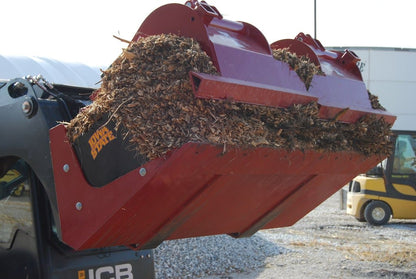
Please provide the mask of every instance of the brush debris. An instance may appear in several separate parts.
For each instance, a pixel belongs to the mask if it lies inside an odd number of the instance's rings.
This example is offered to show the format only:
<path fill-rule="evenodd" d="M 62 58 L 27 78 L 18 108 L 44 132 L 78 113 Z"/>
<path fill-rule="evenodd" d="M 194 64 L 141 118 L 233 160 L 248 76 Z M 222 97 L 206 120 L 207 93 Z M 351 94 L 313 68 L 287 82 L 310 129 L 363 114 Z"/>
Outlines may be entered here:
<path fill-rule="evenodd" d="M 309 89 L 311 83 L 314 75 L 318 74 L 319 75 L 324 75 L 320 67 L 315 65 L 308 57 L 304 56 L 299 56 L 294 53 L 289 51 L 289 48 L 284 48 L 280 49 L 272 49 L 272 56 L 277 60 L 282 61 L 288 64 L 291 68 L 293 70 L 297 73 L 300 79 L 304 82 L 306 89 Z"/>
<path fill-rule="evenodd" d="M 94 102 L 85 108 L 67 125 L 68 137 L 72 142 L 92 127 L 99 119 L 106 117 L 115 122 L 117 128 L 122 130 L 125 137 L 136 152 L 150 160 L 162 156 L 171 150 L 179 147 L 188 142 L 196 142 L 236 146 L 247 148 L 260 146 L 293 150 L 320 150 L 324 152 L 337 151 L 354 151 L 369 155 L 378 154 L 385 155 L 391 153 L 390 125 L 372 115 L 367 115 L 355 123 L 351 124 L 318 119 L 319 106 L 316 102 L 303 105 L 295 104 L 285 108 L 277 108 L 219 100 L 197 99 L 193 94 L 188 74 L 191 71 L 216 75 L 217 71 L 209 57 L 194 39 L 164 34 L 143 38 L 131 43 L 103 74 L 102 84 L 96 95 Z M 320 70 L 313 64 L 290 53 L 286 50 L 273 52 L 274 56 L 290 64 L 308 87 L 314 74 L 319 74 Z M 302 61 L 294 63 L 296 59 Z"/>

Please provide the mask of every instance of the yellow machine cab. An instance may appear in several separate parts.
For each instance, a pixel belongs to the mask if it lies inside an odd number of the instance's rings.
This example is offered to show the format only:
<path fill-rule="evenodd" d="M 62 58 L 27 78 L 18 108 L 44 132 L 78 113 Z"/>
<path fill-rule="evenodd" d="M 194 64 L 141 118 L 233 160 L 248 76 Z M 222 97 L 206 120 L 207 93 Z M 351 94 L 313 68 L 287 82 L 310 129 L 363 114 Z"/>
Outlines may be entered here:
<path fill-rule="evenodd" d="M 350 182 L 347 197 L 347 214 L 353 215 L 356 219 L 363 222 L 366 221 L 373 225 L 383 225 L 389 222 L 390 218 L 401 219 L 416 219 L 416 131 L 394 131 L 394 150 L 392 155 L 367 173 L 358 176 Z"/>

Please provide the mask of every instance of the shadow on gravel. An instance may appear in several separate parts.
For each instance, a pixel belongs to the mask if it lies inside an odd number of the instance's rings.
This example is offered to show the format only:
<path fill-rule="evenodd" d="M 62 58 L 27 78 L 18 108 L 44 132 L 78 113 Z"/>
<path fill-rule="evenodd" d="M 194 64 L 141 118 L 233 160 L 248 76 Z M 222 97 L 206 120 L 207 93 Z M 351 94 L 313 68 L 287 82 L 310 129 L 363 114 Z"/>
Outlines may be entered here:
<path fill-rule="evenodd" d="M 375 229 L 379 228 L 380 229 L 384 228 L 395 229 L 405 230 L 416 231 L 416 222 L 412 222 L 394 221 L 394 220 L 382 226 L 375 226 L 365 223 L 346 224 L 326 225 L 318 225 L 311 228 L 315 230 L 331 229 L 352 230 L 373 229 L 371 228 Z"/>
<path fill-rule="evenodd" d="M 220 235 L 216 236 L 212 236 L 179 240 L 166 241 L 154 250 L 156 279 L 173 278 L 193 278 L 205 276 L 215 276 L 212 278 L 227 278 L 219 274 L 238 273 L 252 271 L 258 268 L 260 273 L 263 266 L 265 268 L 267 258 L 290 252 L 290 250 L 279 246 L 257 235 L 255 235 L 249 238 L 235 239 L 227 235 Z"/>
<path fill-rule="evenodd" d="M 391 221 L 387 224 L 384 226 L 391 228 L 403 229 L 407 230 L 416 231 L 416 222 L 407 222 L 399 221 L 395 222 L 394 220 L 392 221 Z"/>
<path fill-rule="evenodd" d="M 354 274 L 364 277 L 373 278 L 386 278 L 405 279 L 411 279 L 416 278 L 416 272 L 404 272 L 388 270 L 382 269 L 383 270 L 378 270 L 367 272 L 362 272 L 358 274 Z"/>

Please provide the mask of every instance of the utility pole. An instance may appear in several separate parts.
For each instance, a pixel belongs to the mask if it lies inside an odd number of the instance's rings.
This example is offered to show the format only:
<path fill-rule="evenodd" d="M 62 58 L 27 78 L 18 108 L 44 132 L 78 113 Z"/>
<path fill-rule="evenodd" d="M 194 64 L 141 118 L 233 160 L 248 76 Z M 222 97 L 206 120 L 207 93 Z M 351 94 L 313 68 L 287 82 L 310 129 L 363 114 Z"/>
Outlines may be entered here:
<path fill-rule="evenodd" d="M 316 27 L 317 23 L 316 12 L 316 0 L 314 0 L 314 39 L 317 39 L 317 31 Z"/>

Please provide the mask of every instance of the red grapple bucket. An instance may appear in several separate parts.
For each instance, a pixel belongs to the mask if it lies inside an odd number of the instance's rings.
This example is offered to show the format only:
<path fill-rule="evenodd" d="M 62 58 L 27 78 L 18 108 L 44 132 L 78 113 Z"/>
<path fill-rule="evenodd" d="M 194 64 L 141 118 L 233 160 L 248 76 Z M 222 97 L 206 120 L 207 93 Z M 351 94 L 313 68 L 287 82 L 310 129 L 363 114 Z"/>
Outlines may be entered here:
<path fill-rule="evenodd" d="M 366 171 L 382 159 L 378 156 L 366 156 L 353 152 L 288 151 L 283 149 L 263 148 L 245 148 L 189 142 L 160 158 L 151 161 L 120 176 L 102 187 L 93 187 L 87 182 L 77 156 L 67 138 L 64 126 L 60 125 L 50 130 L 50 143 L 60 218 L 59 231 L 61 240 L 76 250 L 121 245 L 127 245 L 137 249 L 154 248 L 164 240 L 220 234 L 228 234 L 234 237 L 250 236 L 260 229 L 290 226 L 330 196 L 358 174 Z M 275 107 L 287 107 L 294 104 L 305 104 L 315 101 L 320 104 L 320 117 L 326 119 L 336 119 L 346 122 L 354 122 L 366 114 L 374 114 L 392 124 L 396 118 L 387 112 L 372 109 L 365 87 L 354 61 L 355 57 L 347 54 L 328 52 L 315 40 L 308 41 L 308 36 L 284 42 L 275 42 L 272 47 L 288 47 L 310 57 L 313 62 L 323 68 L 325 76 L 314 76 L 309 92 L 295 72 L 287 64 L 272 58 L 271 49 L 262 33 L 248 23 L 225 21 L 215 7 L 210 6 L 204 2 L 188 1 L 187 5 L 169 4 L 154 11 L 143 23 L 133 40 L 146 36 L 168 33 L 194 38 L 208 54 L 219 71 L 219 76 L 191 72 L 190 77 L 196 97 L 225 100 Z"/>

